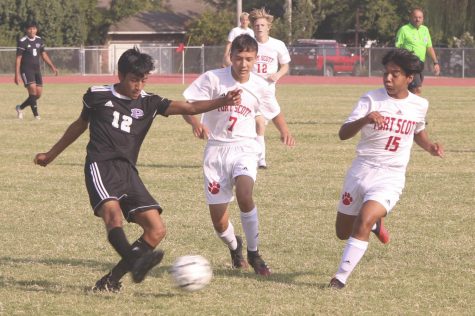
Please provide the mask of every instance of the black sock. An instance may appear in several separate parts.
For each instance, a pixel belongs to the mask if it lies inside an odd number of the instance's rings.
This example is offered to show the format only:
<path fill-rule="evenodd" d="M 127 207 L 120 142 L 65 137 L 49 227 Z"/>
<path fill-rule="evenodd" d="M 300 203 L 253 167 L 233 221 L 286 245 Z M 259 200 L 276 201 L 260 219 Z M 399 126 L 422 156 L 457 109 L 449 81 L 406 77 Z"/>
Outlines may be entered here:
<path fill-rule="evenodd" d="M 26 98 L 24 102 L 20 105 L 20 109 L 22 110 L 28 106 L 32 105 L 31 104 L 31 95 L 29 95 L 28 98 Z"/>
<path fill-rule="evenodd" d="M 37 97 L 33 95 L 30 95 L 30 101 L 31 107 L 33 114 L 35 117 L 39 116 L 37 104 Z"/>
<path fill-rule="evenodd" d="M 116 227 L 112 229 L 111 229 L 108 234 L 108 239 L 111 244 L 113 247 L 119 254 L 122 258 L 129 262 L 132 261 L 133 255 L 132 257 L 131 246 L 122 228 L 123 227 Z"/>
<path fill-rule="evenodd" d="M 132 253 L 136 256 L 135 259 L 146 253 L 153 251 L 153 247 L 152 247 L 141 237 L 133 243 L 130 248 Z M 112 269 L 111 274 L 111 278 L 116 281 L 119 281 L 126 273 L 130 271 L 130 265 L 125 259 L 121 259 L 116 266 Z"/>

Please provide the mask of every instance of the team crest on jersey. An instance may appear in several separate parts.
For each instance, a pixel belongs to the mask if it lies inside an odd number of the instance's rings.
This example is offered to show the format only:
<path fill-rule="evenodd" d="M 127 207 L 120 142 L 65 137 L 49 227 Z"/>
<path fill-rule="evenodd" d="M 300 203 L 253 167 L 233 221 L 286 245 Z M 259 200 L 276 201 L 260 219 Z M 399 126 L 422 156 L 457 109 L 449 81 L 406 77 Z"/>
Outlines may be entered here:
<path fill-rule="evenodd" d="M 40 48 L 41 44 L 40 43 L 36 43 L 36 47 L 39 48 Z"/>
<path fill-rule="evenodd" d="M 132 109 L 131 110 L 131 116 L 136 119 L 138 119 L 144 115 L 144 113 L 142 109 L 134 108 Z"/>

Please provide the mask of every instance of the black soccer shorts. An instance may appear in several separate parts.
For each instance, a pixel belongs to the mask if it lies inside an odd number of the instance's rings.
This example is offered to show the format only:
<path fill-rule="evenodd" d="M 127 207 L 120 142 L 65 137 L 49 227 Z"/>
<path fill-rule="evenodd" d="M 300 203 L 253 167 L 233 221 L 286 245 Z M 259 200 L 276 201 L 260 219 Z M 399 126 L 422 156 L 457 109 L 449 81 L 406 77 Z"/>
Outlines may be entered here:
<path fill-rule="evenodd" d="M 43 84 L 42 75 L 40 71 L 39 70 L 29 69 L 21 69 L 21 77 L 25 87 L 26 87 L 31 84 L 35 84 L 38 86 L 42 86 Z"/>
<path fill-rule="evenodd" d="M 150 194 L 141 180 L 135 167 L 125 160 L 108 160 L 106 161 L 94 162 L 86 161 L 85 168 L 85 181 L 89 196 L 90 202 L 96 216 L 100 216 L 97 213 L 100 207 L 105 201 L 112 200 L 118 200 L 120 204 L 124 217 L 129 222 L 134 222 L 134 213 L 153 209 L 157 209 L 160 214 L 163 211 L 159 204 Z"/>

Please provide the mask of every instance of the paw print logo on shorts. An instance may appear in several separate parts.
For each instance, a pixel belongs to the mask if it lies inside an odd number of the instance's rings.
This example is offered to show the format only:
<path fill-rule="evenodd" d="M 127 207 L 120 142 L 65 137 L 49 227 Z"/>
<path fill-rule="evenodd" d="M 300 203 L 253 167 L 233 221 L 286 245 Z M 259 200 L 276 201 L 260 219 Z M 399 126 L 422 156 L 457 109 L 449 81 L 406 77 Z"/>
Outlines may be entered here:
<path fill-rule="evenodd" d="M 351 193 L 345 192 L 342 197 L 342 203 L 345 205 L 349 205 L 351 204 L 353 200 L 350 194 Z"/>
<path fill-rule="evenodd" d="M 220 188 L 220 184 L 214 181 L 208 184 L 208 190 L 211 194 L 215 194 L 219 193 Z"/>

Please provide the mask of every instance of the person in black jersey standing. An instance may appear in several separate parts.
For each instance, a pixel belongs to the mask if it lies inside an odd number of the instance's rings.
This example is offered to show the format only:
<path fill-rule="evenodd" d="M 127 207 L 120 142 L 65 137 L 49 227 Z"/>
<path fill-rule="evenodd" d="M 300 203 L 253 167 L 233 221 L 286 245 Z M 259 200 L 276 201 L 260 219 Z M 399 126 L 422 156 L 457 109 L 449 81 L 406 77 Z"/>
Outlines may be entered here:
<path fill-rule="evenodd" d="M 35 119 L 40 119 L 37 106 L 37 100 L 42 96 L 42 84 L 43 86 L 42 76 L 40 68 L 40 58 L 42 58 L 56 76 L 58 75 L 58 71 L 52 62 L 45 50 L 45 45 L 43 39 L 37 35 L 38 29 L 35 22 L 29 22 L 26 27 L 26 35 L 18 40 L 15 64 L 15 73 L 14 82 L 18 85 L 21 78 L 28 92 L 28 98 L 20 105 L 16 105 L 17 116 L 19 119 L 23 119 L 23 109 L 30 105 Z"/>
<path fill-rule="evenodd" d="M 90 202 L 95 214 L 103 219 L 106 227 L 108 240 L 121 257 L 119 263 L 95 284 L 92 291 L 103 291 L 118 292 L 121 288 L 121 278 L 130 270 L 134 282 L 139 283 L 153 267 L 159 264 L 163 256 L 163 251 L 159 250 L 153 251 L 165 236 L 165 226 L 160 215 L 163 209 L 150 194 L 140 179 L 136 166 L 137 159 L 141 145 L 153 121 L 158 114 L 163 116 L 176 115 L 197 114 L 212 110 L 224 105 L 239 105 L 241 101 L 240 90 L 236 89 L 217 99 L 197 102 L 172 101 L 153 94 L 145 93 L 143 89 L 150 73 L 154 68 L 153 59 L 134 48 L 123 53 L 118 61 L 119 83 L 107 86 L 96 86 L 89 88 L 83 98 L 83 107 L 79 118 L 70 125 L 64 134 L 47 153 L 38 153 L 33 161 L 40 166 L 46 166 L 50 163 L 71 144 L 89 127 L 90 133 L 84 172 Z M 122 217 L 131 222 L 135 222 L 143 228 L 143 234 L 131 246 L 122 228 Z"/>

